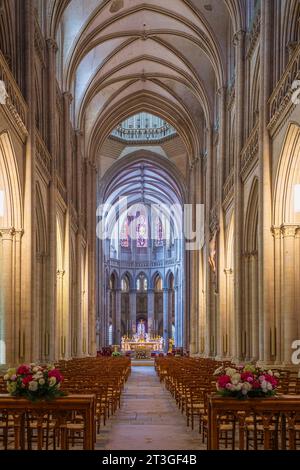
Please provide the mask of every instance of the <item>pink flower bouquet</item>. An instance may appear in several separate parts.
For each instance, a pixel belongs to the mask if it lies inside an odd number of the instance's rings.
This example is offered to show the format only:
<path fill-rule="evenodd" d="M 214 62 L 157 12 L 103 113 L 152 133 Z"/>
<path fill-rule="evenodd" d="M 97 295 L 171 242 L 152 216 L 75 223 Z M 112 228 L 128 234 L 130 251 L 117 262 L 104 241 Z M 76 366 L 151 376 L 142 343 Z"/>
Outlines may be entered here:
<path fill-rule="evenodd" d="M 223 396 L 228 396 L 240 398 L 257 397 L 267 397 L 276 395 L 279 381 L 279 373 L 268 370 L 249 364 L 244 366 L 230 367 L 225 368 L 221 367 L 217 369 L 213 374 L 219 378 L 217 378 L 216 387 L 219 394 Z"/>
<path fill-rule="evenodd" d="M 43 366 L 36 364 L 23 364 L 16 368 L 9 368 L 4 378 L 7 384 L 7 390 L 11 396 L 20 397 L 24 397 L 32 401 L 45 400 L 50 400 L 65 395 L 65 393 L 60 390 L 61 383 L 63 382 L 63 377 L 57 368 L 51 365 Z"/>

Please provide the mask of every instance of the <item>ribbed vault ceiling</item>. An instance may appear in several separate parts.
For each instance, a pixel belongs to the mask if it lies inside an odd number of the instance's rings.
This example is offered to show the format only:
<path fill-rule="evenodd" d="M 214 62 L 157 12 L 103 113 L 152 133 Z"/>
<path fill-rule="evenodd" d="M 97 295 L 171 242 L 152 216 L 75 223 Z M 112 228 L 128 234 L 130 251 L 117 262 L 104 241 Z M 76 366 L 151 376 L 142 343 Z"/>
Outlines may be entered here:
<path fill-rule="evenodd" d="M 73 98 L 73 126 L 84 130 L 87 149 L 96 157 L 108 134 L 117 124 L 128 116 L 141 111 L 151 112 L 164 118 L 177 129 L 191 158 L 203 149 L 203 131 L 213 120 L 213 104 L 216 91 L 228 82 L 225 52 L 227 46 L 229 25 L 236 32 L 242 25 L 240 4 L 244 0 L 83 0 L 56 0 L 51 3 L 51 34 L 55 36 L 59 46 L 59 61 L 61 65 L 58 78 L 63 91 L 71 91 Z"/>

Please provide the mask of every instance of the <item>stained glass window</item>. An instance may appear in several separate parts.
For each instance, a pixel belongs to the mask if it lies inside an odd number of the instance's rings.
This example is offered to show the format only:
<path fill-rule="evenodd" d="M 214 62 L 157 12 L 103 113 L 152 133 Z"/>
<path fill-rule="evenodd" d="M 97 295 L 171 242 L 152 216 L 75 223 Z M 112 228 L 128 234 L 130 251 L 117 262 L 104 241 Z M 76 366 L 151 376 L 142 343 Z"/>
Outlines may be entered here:
<path fill-rule="evenodd" d="M 160 217 L 157 216 L 155 222 L 155 246 L 158 247 L 163 246 L 163 228 L 162 223 Z"/>
<path fill-rule="evenodd" d="M 138 217 L 136 226 L 137 238 L 137 247 L 139 248 L 143 248 L 148 246 L 148 227 L 147 220 L 145 215 L 142 214 Z"/>
<path fill-rule="evenodd" d="M 121 247 L 126 248 L 130 247 L 129 246 L 129 223 L 127 217 L 123 223 L 120 235 L 120 241 Z"/>

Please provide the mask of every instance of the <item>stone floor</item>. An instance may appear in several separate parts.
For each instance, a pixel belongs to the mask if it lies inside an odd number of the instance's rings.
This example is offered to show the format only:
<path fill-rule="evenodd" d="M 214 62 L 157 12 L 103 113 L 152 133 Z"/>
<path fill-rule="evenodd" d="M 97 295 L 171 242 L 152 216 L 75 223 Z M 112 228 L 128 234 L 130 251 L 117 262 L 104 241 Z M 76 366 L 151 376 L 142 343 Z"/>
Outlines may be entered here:
<path fill-rule="evenodd" d="M 185 416 L 181 414 L 171 396 L 160 383 L 153 366 L 133 366 L 131 375 L 123 392 L 121 408 L 102 430 L 97 439 L 96 449 L 115 450 L 191 450 L 206 449 L 198 432 L 187 428 Z"/>

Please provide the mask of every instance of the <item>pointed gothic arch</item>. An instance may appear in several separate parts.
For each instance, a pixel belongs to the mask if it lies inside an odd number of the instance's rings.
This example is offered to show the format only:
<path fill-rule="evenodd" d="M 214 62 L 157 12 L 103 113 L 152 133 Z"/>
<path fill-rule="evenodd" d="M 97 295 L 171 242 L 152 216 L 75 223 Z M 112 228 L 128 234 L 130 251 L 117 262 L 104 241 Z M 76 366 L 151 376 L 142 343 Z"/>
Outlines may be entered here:
<path fill-rule="evenodd" d="M 0 226 L 8 228 L 13 228 L 19 230 L 23 228 L 23 218 L 22 199 L 20 179 L 18 167 L 12 142 L 10 136 L 7 132 L 3 132 L 0 136 L 0 188 L 3 192 L 4 206 L 4 216 L 2 219 Z"/>
<path fill-rule="evenodd" d="M 300 296 L 298 287 L 300 280 L 300 214 L 295 207 L 295 185 L 300 184 L 300 127 L 298 123 L 291 123 L 287 130 L 279 160 L 275 179 L 273 196 L 274 200 L 273 219 L 273 229 L 275 264 L 275 298 L 274 321 L 275 333 L 272 344 L 273 353 L 278 359 L 288 364 L 291 363 L 292 343 L 299 338 L 297 334 L 299 326 Z"/>
<path fill-rule="evenodd" d="M 0 225 L 0 264 L 1 268 L 0 277 L 0 363 L 12 363 L 18 361 L 19 332 L 20 318 L 21 313 L 20 309 L 21 295 L 21 268 L 20 264 L 21 254 L 21 242 L 23 230 L 23 216 L 21 187 L 18 166 L 12 142 L 9 133 L 5 132 L 0 135 L 0 192 L 1 202 Z"/>

